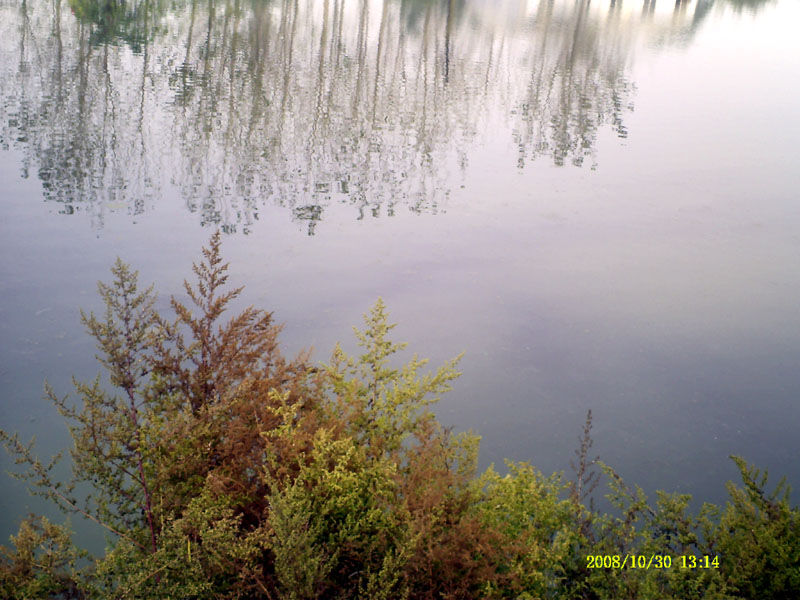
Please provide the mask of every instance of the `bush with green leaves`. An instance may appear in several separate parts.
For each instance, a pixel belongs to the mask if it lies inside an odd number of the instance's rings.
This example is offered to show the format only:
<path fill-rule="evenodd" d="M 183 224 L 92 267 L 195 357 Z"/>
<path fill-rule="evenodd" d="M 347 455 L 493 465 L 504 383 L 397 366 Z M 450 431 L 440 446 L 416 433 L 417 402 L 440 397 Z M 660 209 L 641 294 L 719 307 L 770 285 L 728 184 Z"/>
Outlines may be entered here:
<path fill-rule="evenodd" d="M 17 536 L 11 536 L 12 549 L 0 545 L 0 597 L 11 599 L 60 597 L 66 599 L 85 597 L 81 588 L 83 580 L 79 572 L 79 562 L 86 557 L 86 552 L 75 548 L 71 541 L 71 532 L 68 526 L 63 526 L 52 523 L 44 517 L 29 516 L 22 521 Z"/>

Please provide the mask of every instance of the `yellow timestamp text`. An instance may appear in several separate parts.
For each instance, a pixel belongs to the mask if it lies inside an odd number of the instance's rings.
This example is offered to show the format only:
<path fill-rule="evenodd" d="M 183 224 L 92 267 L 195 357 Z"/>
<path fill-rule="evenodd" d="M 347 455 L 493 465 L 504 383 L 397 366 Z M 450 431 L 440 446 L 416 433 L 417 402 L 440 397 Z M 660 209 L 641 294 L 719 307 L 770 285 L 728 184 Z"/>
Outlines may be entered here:
<path fill-rule="evenodd" d="M 672 556 L 668 555 L 648 554 L 602 555 L 587 555 L 587 568 L 592 569 L 671 569 L 675 568 L 684 569 L 719 569 L 720 560 L 718 556 L 702 555 L 704 556 L 686 555 Z"/>

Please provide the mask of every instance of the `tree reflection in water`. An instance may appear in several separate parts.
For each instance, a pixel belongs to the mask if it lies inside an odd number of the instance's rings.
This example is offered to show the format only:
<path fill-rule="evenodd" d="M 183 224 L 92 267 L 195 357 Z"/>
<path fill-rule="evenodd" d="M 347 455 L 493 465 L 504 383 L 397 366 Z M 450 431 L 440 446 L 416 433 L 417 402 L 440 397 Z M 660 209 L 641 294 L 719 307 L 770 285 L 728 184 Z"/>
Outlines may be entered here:
<path fill-rule="evenodd" d="M 638 30 L 647 32 L 648 14 L 620 12 L 619 2 L 598 10 L 586 0 L 563 2 L 487 4 L 462 0 L 185 0 L 179 3 L 162 0 L 57 0 L 37 2 L 0 3 L 2 107 L 0 141 L 24 152 L 23 177 L 33 169 L 42 182 L 45 200 L 61 204 L 64 214 L 83 209 L 100 228 L 106 211 L 122 209 L 135 216 L 148 209 L 166 185 L 178 185 L 189 210 L 229 231 L 248 230 L 265 202 L 285 206 L 311 233 L 333 203 L 352 204 L 358 218 L 393 214 L 400 207 L 434 213 L 443 209 L 460 168 L 465 170 L 472 145 L 500 120 L 519 148 L 518 165 L 545 155 L 559 165 L 596 165 L 597 130 L 606 125 L 623 138 L 632 92 L 625 71 Z M 665 39 L 688 39 L 710 3 L 700 0 L 693 12 L 678 3 L 674 18 L 654 30 Z M 750 6 L 755 0 L 728 0 Z"/>

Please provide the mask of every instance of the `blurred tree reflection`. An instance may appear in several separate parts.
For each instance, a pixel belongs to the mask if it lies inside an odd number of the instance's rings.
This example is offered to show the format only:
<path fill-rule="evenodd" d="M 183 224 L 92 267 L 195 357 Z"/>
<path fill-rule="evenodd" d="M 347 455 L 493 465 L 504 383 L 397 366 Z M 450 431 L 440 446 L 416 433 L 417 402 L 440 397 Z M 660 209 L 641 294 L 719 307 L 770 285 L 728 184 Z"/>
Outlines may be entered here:
<path fill-rule="evenodd" d="M 90 27 L 90 43 L 94 45 L 126 43 L 138 54 L 148 43 L 152 42 L 160 21 L 167 9 L 168 3 L 162 0 L 68 0 L 68 5 L 77 19 Z"/>
<path fill-rule="evenodd" d="M 63 204 L 63 211 L 88 210 L 99 227 L 110 209 L 139 214 L 170 184 L 179 187 L 189 210 L 208 222 L 247 232 L 266 202 L 287 207 L 296 221 L 306 223 L 311 235 L 331 203 L 351 204 L 359 217 L 391 215 L 401 206 L 416 212 L 439 212 L 467 164 L 472 145 L 501 119 L 518 147 L 518 167 L 544 154 L 558 165 L 596 163 L 595 148 L 599 129 L 605 125 L 622 137 L 628 134 L 622 120 L 630 107 L 632 87 L 625 74 L 637 21 L 590 9 L 590 1 L 519 3 L 500 8 L 462 0 L 181 0 L 55 0 L 1 7 L 3 33 L 17 42 L 3 54 L 2 144 L 15 143 L 25 154 L 24 174 L 34 168 L 44 186 L 46 200 Z"/>
<path fill-rule="evenodd" d="M 725 2 L 733 8 L 737 12 L 741 12 L 745 10 L 755 13 L 759 11 L 761 8 L 774 3 L 774 0 L 725 0 Z"/>

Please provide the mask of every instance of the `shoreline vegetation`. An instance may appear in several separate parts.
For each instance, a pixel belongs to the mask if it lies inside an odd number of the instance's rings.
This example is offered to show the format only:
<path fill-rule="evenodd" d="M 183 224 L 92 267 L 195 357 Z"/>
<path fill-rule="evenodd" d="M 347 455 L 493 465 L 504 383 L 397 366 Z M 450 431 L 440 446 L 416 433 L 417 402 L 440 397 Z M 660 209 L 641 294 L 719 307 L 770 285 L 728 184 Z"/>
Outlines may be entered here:
<path fill-rule="evenodd" d="M 217 232 L 194 267 L 195 283 L 184 282 L 190 305 L 171 299 L 172 318 L 156 312 L 153 288 L 141 289 L 136 272 L 118 258 L 112 269 L 113 281 L 97 285 L 107 308 L 103 315 L 81 313 L 83 324 L 95 339 L 108 381 L 74 382 L 78 402 L 46 392 L 71 429 L 72 480 L 56 480 L 52 473 L 61 456 L 46 464 L 17 436 L 0 430 L 6 449 L 23 468 L 15 475 L 70 516 L 80 514 L 108 531 L 106 554 L 96 557 L 72 544 L 70 528 L 31 514 L 8 545 L 0 547 L 0 597 L 11 599 L 56 598 L 440 599 L 736 599 L 800 597 L 800 509 L 791 505 L 787 482 L 769 487 L 766 474 L 734 456 L 743 483 L 729 483 L 727 506 L 704 504 L 696 515 L 689 511 L 690 496 L 658 492 L 654 504 L 593 455 L 589 411 L 571 473 L 545 476 L 529 464 L 508 462 L 506 476 L 492 468 L 477 474 L 478 435 L 453 432 L 439 423 L 430 408 L 458 376 L 459 356 L 431 372 L 416 354 L 402 367 L 391 366 L 405 345 L 391 342 L 387 309 L 379 299 L 355 333 L 363 354 L 350 357 L 337 344 L 327 365 L 314 367 L 307 352 L 288 359 L 281 352 L 273 314 L 251 307 L 230 319 L 225 308 L 243 289 L 229 287 Z M 596 512 L 592 498 L 602 485 L 615 511 Z"/>

